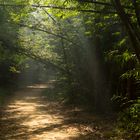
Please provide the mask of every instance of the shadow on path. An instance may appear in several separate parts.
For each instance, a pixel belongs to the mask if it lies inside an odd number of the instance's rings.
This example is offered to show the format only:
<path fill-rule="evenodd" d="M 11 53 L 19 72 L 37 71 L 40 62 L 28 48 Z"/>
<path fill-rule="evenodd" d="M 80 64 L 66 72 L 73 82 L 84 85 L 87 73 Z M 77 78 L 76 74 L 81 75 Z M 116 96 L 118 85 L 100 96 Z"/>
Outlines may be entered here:
<path fill-rule="evenodd" d="M 58 101 L 49 100 L 48 96 L 43 94 L 44 90 L 48 90 L 48 92 L 53 91 L 53 85 L 49 84 L 38 84 L 30 86 L 26 88 L 21 89 L 15 93 L 11 99 L 8 99 L 8 104 L 0 107 L 1 111 L 0 112 L 0 140 L 109 140 L 112 134 L 110 133 L 113 126 L 111 128 L 111 121 L 106 119 L 101 118 L 89 113 L 87 113 L 80 109 L 75 107 L 68 107 L 64 106 Z"/>

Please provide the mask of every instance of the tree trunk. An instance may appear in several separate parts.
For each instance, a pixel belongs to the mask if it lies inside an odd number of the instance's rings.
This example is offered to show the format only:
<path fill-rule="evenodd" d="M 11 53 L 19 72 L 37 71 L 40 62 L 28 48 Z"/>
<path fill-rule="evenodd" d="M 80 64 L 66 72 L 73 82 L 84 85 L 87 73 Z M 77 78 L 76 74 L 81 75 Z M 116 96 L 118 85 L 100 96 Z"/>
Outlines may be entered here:
<path fill-rule="evenodd" d="M 140 3 L 137 2 L 137 0 L 132 0 L 133 5 L 134 7 L 137 20 L 139 28 L 140 28 L 140 10 L 139 12 L 140 7 Z"/>
<path fill-rule="evenodd" d="M 127 31 L 132 44 L 132 46 L 134 50 L 139 62 L 140 62 L 140 36 L 139 32 L 134 29 L 136 28 L 132 25 L 131 21 L 126 13 L 125 13 L 124 9 L 121 4 L 120 0 L 114 0 L 113 2 L 116 10 L 118 14 L 119 15 L 122 22 L 124 24 Z"/>

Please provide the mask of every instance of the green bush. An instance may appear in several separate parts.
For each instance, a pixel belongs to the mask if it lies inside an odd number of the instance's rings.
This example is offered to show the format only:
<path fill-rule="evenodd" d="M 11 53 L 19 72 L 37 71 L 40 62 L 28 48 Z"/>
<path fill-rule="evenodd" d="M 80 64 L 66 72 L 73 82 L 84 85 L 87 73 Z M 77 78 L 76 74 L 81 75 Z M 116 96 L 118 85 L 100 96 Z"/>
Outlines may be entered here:
<path fill-rule="evenodd" d="M 127 138 L 133 140 L 131 139 L 135 140 L 138 140 L 140 137 L 140 98 L 136 100 L 135 100 L 133 104 L 122 113 L 121 114 L 119 118 L 119 128 L 121 128 L 121 129 Z"/>

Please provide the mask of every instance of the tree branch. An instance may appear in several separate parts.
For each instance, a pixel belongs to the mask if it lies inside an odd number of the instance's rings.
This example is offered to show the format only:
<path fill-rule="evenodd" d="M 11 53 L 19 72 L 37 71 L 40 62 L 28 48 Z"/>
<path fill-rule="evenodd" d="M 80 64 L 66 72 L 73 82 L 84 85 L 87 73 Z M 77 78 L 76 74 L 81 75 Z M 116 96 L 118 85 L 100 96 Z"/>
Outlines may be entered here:
<path fill-rule="evenodd" d="M 42 58 L 39 56 L 35 54 L 29 50 L 21 47 L 17 47 L 12 43 L 8 40 L 2 39 L 0 39 L 0 40 L 2 43 L 3 47 L 5 47 L 5 49 L 9 49 L 8 50 L 16 52 L 24 55 L 37 61 L 47 66 L 48 65 L 54 68 L 59 70 L 64 73 L 66 73 L 65 69 L 64 69 L 59 66 L 55 64 L 50 62 L 48 59 Z"/>
<path fill-rule="evenodd" d="M 101 11 L 89 9 L 79 9 L 76 7 L 64 7 L 58 6 L 44 5 L 36 5 L 34 4 L 30 6 L 33 8 L 47 8 L 60 10 L 71 11 L 75 11 L 88 13 L 92 13 L 105 14 L 114 14 L 117 12 L 113 11 Z M 30 5 L 21 5 L 7 4 L 0 4 L 1 7 L 26 7 Z"/>
<path fill-rule="evenodd" d="M 93 0 L 79 0 L 79 2 L 84 3 L 90 3 L 100 5 L 112 7 L 113 7 L 115 6 L 110 3 L 106 2 L 101 2 Z M 129 9 L 133 9 L 133 7 L 127 6 L 122 5 L 123 8 Z"/>
<path fill-rule="evenodd" d="M 59 38 L 61 38 L 67 41 L 68 43 L 69 41 L 72 45 L 76 46 L 80 46 L 78 44 L 74 42 L 59 34 L 56 34 L 46 30 L 39 28 L 31 26 L 30 26 L 23 24 L 17 24 L 20 26 L 29 28 L 33 30 L 36 30 L 47 33 L 51 35 L 55 36 Z"/>

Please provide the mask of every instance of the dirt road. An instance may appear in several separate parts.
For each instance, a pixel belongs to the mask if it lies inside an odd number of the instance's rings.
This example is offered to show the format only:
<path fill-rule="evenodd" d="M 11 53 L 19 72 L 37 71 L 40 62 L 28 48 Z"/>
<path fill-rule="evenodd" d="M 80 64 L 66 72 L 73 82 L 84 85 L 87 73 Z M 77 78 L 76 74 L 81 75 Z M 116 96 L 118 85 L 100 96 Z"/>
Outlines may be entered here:
<path fill-rule="evenodd" d="M 11 97 L 7 99 L 7 104 L 0 107 L 0 140 L 108 140 L 111 136 L 110 132 L 111 128 L 108 120 L 106 121 L 96 117 L 94 115 L 90 115 L 79 109 L 75 107 L 67 107 L 63 106 L 60 102 L 48 100 L 47 96 L 42 94 L 43 91 L 53 87 L 49 85 L 45 84 L 38 84 L 36 85 L 28 86 L 27 88 L 21 89 L 18 91 Z"/>

